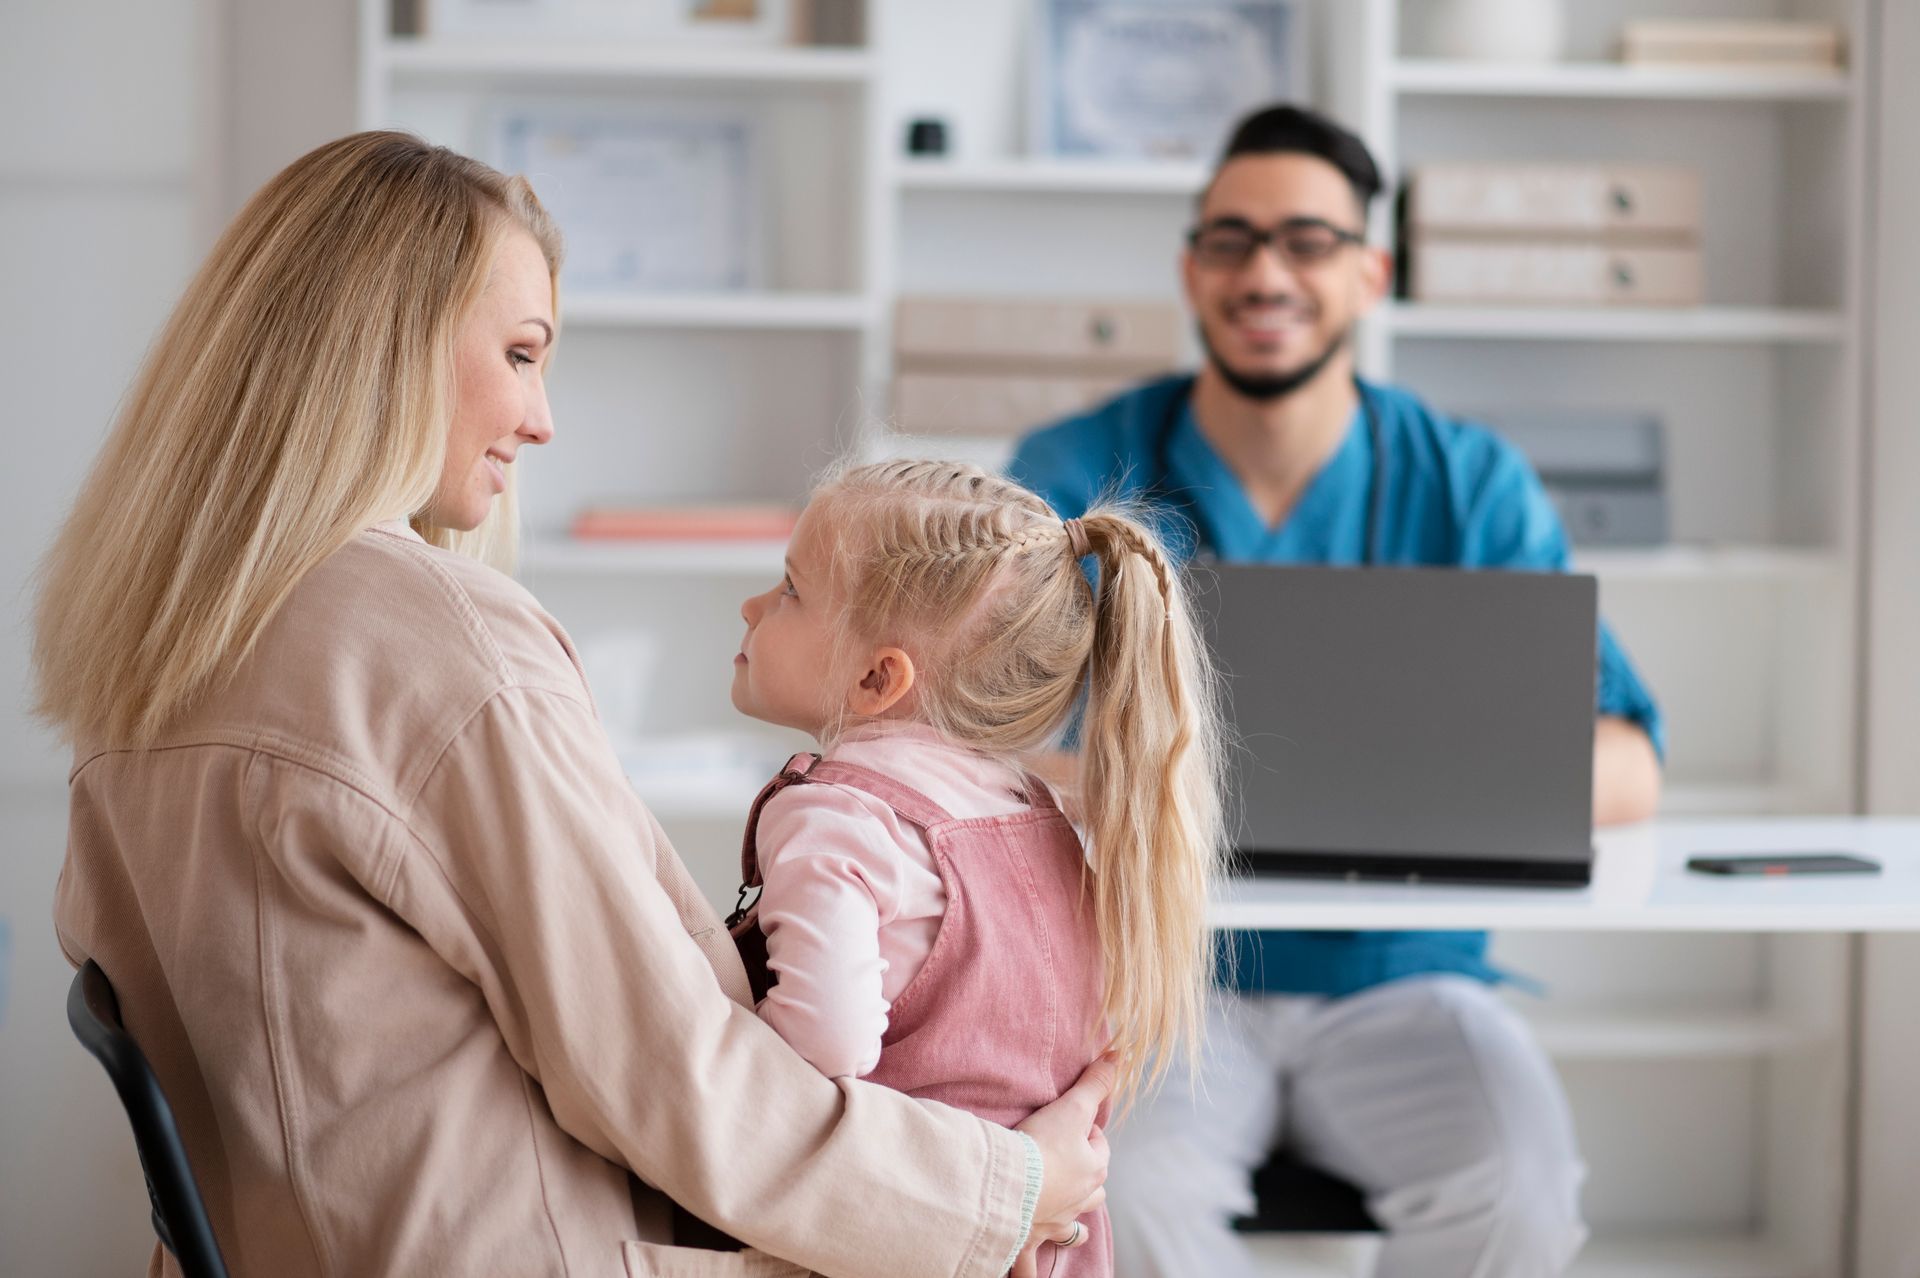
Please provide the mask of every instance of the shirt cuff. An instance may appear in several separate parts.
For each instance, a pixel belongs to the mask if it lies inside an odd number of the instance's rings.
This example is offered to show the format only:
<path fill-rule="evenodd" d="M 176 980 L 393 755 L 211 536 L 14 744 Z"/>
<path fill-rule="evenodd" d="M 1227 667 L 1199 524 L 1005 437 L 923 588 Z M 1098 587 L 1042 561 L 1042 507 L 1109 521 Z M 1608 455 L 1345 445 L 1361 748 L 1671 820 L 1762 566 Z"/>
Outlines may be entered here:
<path fill-rule="evenodd" d="M 1021 1211 L 1021 1222 L 1018 1236 L 1019 1240 L 999 1272 L 1004 1274 L 1012 1269 L 1032 1232 L 1038 1199 L 1044 1176 L 1044 1162 L 1038 1145 L 1028 1133 L 1016 1131 L 1023 1143 L 1026 1157 L 1026 1179 Z"/>

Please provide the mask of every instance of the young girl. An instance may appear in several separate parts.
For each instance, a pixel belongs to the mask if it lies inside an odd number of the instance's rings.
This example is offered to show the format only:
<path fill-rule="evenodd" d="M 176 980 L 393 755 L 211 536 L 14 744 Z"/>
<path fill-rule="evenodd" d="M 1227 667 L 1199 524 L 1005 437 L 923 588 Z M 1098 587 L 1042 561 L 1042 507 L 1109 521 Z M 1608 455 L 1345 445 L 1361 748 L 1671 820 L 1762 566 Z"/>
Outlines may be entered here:
<path fill-rule="evenodd" d="M 1173 1051 L 1195 1052 L 1210 954 L 1203 913 L 1220 851 L 1217 726 L 1205 660 L 1176 576 L 1151 532 L 1111 508 L 1063 523 L 1036 494 L 970 465 L 903 460 L 851 469 L 819 488 L 794 531 L 780 585 L 744 603 L 745 633 L 731 692 L 743 713 L 813 734 L 824 754 L 796 756 L 754 803 L 744 843 L 742 901 L 758 885 L 759 899 L 730 921 L 754 979 L 760 1016 L 824 1073 L 867 1078 L 1011 1125 L 1056 1096 L 1103 1050 L 1117 1054 L 1121 1095 L 1156 1076 Z M 1084 692 L 1079 762 L 1086 850 L 1048 791 L 1020 763 L 1058 746 Z M 1042 1248 L 1041 1274 L 1103 1276 L 1113 1269 L 1104 1211 L 1085 1216 L 1064 1249 Z"/>

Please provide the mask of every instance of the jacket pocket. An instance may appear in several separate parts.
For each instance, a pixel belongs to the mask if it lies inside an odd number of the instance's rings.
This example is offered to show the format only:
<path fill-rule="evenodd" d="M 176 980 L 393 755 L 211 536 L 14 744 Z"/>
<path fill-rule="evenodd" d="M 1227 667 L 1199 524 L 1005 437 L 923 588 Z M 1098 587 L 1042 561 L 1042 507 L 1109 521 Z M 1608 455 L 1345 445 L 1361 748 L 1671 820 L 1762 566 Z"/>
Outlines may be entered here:
<path fill-rule="evenodd" d="M 810 1270 L 753 1249 L 736 1252 L 722 1252 L 628 1240 L 622 1244 L 622 1253 L 628 1278 L 809 1278 Z"/>

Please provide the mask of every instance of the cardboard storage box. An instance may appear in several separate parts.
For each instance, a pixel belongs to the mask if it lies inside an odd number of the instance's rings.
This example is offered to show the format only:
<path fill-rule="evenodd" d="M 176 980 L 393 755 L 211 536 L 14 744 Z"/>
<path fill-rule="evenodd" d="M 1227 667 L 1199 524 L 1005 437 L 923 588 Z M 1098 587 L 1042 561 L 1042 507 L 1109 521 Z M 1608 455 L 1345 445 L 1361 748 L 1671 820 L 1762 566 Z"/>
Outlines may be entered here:
<path fill-rule="evenodd" d="M 1701 187 L 1698 175 L 1689 169 L 1663 166 L 1540 164 L 1437 163 L 1418 166 L 1408 187 L 1407 224 L 1417 233 L 1455 232 L 1473 234 L 1561 234 L 1594 237 L 1697 237 L 1701 224 Z"/>
<path fill-rule="evenodd" d="M 1415 301 L 1438 303 L 1687 306 L 1703 301 L 1704 285 L 1700 251 L 1694 247 L 1615 246 L 1551 241 L 1486 241 L 1421 238 L 1412 244 L 1410 294 Z"/>

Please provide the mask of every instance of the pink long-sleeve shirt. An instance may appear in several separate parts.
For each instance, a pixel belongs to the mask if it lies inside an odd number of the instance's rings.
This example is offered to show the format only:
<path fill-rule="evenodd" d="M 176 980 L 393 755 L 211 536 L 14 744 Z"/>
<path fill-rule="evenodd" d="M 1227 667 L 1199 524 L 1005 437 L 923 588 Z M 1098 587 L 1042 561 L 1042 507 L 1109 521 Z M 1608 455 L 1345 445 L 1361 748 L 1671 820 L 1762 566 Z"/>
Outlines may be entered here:
<path fill-rule="evenodd" d="M 867 1075 L 878 1063 L 890 1006 L 927 960 L 945 910 L 945 893 L 924 835 L 881 801 L 851 787 L 824 783 L 791 786 L 772 797 L 762 809 L 757 838 L 763 889 L 757 909 L 777 983 L 758 1007 L 759 1016 L 828 1077 Z M 1026 809 L 1020 771 L 950 741 L 918 724 L 876 724 L 852 732 L 827 752 L 827 757 L 879 771 L 924 794 L 957 818 L 1001 816 Z"/>

